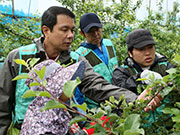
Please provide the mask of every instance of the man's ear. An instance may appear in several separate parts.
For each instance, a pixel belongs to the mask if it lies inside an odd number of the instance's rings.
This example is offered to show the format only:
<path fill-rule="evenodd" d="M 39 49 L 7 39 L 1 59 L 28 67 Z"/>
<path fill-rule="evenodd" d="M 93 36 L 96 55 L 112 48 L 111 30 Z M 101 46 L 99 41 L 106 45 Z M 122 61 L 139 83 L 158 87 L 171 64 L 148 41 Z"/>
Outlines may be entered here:
<path fill-rule="evenodd" d="M 48 27 L 45 25 L 42 26 L 42 31 L 45 37 L 48 37 L 48 35 L 50 31 L 49 27 Z"/>
<path fill-rule="evenodd" d="M 130 51 L 128 51 L 129 56 L 132 57 L 133 57 Z"/>

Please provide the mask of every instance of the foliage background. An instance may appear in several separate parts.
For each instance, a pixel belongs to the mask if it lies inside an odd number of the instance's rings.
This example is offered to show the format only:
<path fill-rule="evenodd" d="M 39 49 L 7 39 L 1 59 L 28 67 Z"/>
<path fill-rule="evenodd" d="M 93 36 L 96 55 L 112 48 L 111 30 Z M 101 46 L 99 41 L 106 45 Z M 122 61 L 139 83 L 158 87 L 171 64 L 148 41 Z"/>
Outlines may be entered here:
<path fill-rule="evenodd" d="M 163 12 L 162 7 L 162 1 L 164 0 L 159 0 L 157 4 L 158 8 L 159 8 L 158 12 L 154 12 L 147 8 L 149 12 L 149 16 L 143 20 L 138 20 L 135 13 L 137 9 L 142 6 L 142 0 L 138 0 L 137 3 L 133 4 L 132 0 L 121 0 L 118 4 L 115 0 L 111 0 L 112 4 L 110 5 L 104 5 L 103 0 L 58 0 L 63 6 L 72 10 L 76 16 L 76 24 L 75 39 L 72 45 L 74 51 L 84 39 L 79 33 L 79 20 L 81 15 L 87 12 L 92 12 L 97 13 L 101 20 L 103 24 L 103 30 L 104 38 L 109 38 L 114 32 L 118 33 L 118 38 L 113 38 L 112 40 L 116 49 L 120 65 L 123 61 L 127 54 L 127 50 L 125 42 L 125 38 L 128 32 L 134 29 L 143 28 L 147 29 L 151 31 L 157 43 L 156 48 L 159 53 L 166 55 L 169 60 L 173 57 L 174 53 L 179 53 L 180 49 L 179 47 L 180 39 L 180 19 L 177 15 L 179 11 L 180 7 L 179 3 L 175 2 L 174 4 L 173 11 L 166 13 Z M 36 16 L 32 18 L 24 18 L 20 23 L 19 19 L 14 16 L 7 17 L 1 13 L 0 16 L 0 38 L 1 36 L 0 45 L 0 56 L 6 57 L 11 50 L 20 46 L 25 45 L 32 43 L 34 38 L 41 36 L 40 31 L 40 19 L 39 15 L 34 15 Z M 11 24 L 5 22 L 10 18 L 13 20 Z"/>

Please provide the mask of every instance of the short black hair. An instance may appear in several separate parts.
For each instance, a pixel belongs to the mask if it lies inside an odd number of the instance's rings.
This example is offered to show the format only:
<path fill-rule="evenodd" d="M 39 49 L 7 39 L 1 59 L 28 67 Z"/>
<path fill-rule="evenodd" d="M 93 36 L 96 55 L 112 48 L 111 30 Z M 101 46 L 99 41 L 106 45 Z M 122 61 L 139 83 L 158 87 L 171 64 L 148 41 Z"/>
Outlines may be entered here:
<path fill-rule="evenodd" d="M 53 6 L 49 8 L 43 13 L 41 21 L 41 29 L 43 25 L 45 25 L 52 31 L 54 26 L 57 22 L 57 15 L 61 14 L 66 15 L 74 19 L 75 21 L 75 16 L 73 12 L 66 8 L 57 6 Z"/>
<path fill-rule="evenodd" d="M 132 47 L 128 48 L 128 51 L 132 54 L 134 53 L 132 53 L 134 48 L 135 47 Z"/>

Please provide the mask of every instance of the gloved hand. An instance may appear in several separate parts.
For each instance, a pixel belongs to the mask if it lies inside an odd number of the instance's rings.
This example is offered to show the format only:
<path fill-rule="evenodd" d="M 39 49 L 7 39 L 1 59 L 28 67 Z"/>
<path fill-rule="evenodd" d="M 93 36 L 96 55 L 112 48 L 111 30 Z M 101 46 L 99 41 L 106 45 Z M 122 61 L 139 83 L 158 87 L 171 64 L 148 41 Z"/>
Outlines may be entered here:
<path fill-rule="evenodd" d="M 149 83 L 150 85 L 150 83 L 149 79 L 153 77 L 151 76 L 154 76 L 154 79 L 152 80 L 163 79 L 161 75 L 159 73 L 152 71 L 151 71 L 147 69 L 145 69 L 140 75 L 141 78 L 146 78 L 149 80 L 143 80 L 144 83 L 148 85 Z"/>

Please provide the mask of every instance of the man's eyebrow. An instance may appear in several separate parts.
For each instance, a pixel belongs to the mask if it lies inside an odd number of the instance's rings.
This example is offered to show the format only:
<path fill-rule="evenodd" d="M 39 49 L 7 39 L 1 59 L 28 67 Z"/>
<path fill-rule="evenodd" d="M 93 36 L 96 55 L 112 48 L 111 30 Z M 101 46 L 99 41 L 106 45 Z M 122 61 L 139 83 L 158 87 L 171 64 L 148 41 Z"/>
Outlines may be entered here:
<path fill-rule="evenodd" d="M 70 26 L 66 25 L 62 26 L 60 27 L 62 28 L 72 28 Z M 75 26 L 73 26 L 72 29 L 75 29 Z"/>

